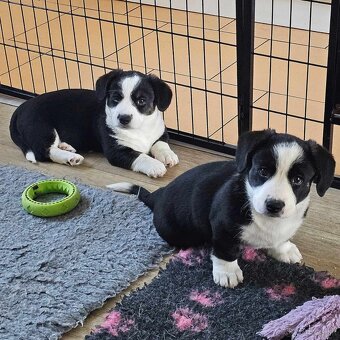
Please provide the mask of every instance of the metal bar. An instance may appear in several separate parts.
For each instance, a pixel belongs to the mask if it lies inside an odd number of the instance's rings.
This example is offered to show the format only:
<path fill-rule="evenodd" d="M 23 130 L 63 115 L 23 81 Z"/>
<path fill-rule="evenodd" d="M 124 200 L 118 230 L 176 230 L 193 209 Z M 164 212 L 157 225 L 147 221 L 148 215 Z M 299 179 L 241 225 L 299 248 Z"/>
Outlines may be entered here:
<path fill-rule="evenodd" d="M 308 94 L 309 74 L 310 68 L 311 67 L 307 66 L 307 74 L 305 92 L 305 99 L 304 118 L 304 132 L 303 136 L 305 140 L 306 138 L 307 118 L 308 98 Z M 313 5 L 311 2 L 310 6 L 309 21 L 308 40 L 308 47 L 307 56 L 308 64 L 310 60 L 311 44 L 312 23 L 312 15 Z"/>
<path fill-rule="evenodd" d="M 17 89 L 12 87 L 1 84 L 0 85 L 0 93 L 4 94 L 18 98 L 27 100 L 36 96 L 37 96 L 37 94 L 27 91 L 21 89 Z"/>
<path fill-rule="evenodd" d="M 51 35 L 51 30 L 49 16 L 47 1 L 49 0 L 44 0 L 45 7 L 46 21 L 47 19 L 48 34 L 50 47 L 50 51 L 54 50 L 53 49 L 53 45 Z M 51 58 L 53 66 L 55 85 L 57 90 L 59 90 L 58 86 L 57 77 L 57 73 L 56 69 L 55 60 L 53 56 Z M 70 8 L 72 8 L 71 6 Z"/>
<path fill-rule="evenodd" d="M 285 131 L 287 134 L 288 130 L 288 115 L 289 97 L 290 77 L 290 61 L 288 61 L 287 76 L 286 92 L 285 115 Z M 288 49 L 288 60 L 290 59 L 291 53 L 291 44 L 292 26 L 292 22 L 293 6 L 293 2 L 294 1 L 290 0 L 290 7 L 289 26 L 289 30 Z"/>
<path fill-rule="evenodd" d="M 335 104 L 340 103 L 340 89 L 338 80 L 339 74 L 340 51 L 339 50 L 340 28 L 340 4 L 338 0 L 332 0 L 331 7 L 330 32 L 329 37 L 328 60 L 326 87 L 325 107 L 324 116 L 323 141 L 323 146 L 331 151 L 332 149 L 333 130 L 333 126 L 331 122 L 332 112 L 335 107 Z"/>
<path fill-rule="evenodd" d="M 239 135 L 246 131 L 250 131 L 252 127 L 252 111 L 251 106 L 253 102 L 253 62 L 254 40 L 255 5 L 255 0 L 236 0 L 236 22 L 237 54 L 237 71 L 238 107 L 238 129 Z"/>
<path fill-rule="evenodd" d="M 12 85 L 12 81 L 9 63 L 8 58 L 8 56 L 5 43 L 5 39 L 3 29 L 1 18 L 0 16 L 0 23 L 1 39 L 2 41 L 1 45 L 2 45 L 4 49 L 4 53 L 5 57 L 6 65 L 8 73 L 9 83 L 11 87 Z"/>
<path fill-rule="evenodd" d="M 220 97 L 221 117 L 221 128 L 222 142 L 225 142 L 224 131 L 224 124 L 225 126 L 224 119 L 224 103 L 222 94 L 223 92 L 223 86 L 222 65 L 222 58 L 221 37 L 221 17 L 220 13 L 221 13 L 220 5 L 220 1 L 222 1 L 223 0 L 218 0 L 218 37 L 219 57 L 219 73 L 220 93 L 221 93 Z M 213 135 L 216 132 L 220 130 L 216 130 L 212 135 L 211 133 L 209 137 Z"/>
<path fill-rule="evenodd" d="M 74 21 L 74 17 L 72 13 L 73 12 L 72 7 L 72 0 L 69 0 L 70 11 L 71 17 L 72 28 L 73 38 L 75 49 L 76 62 L 78 71 L 79 84 L 80 88 L 83 88 L 82 84 L 82 80 L 80 67 L 78 51 L 76 31 L 76 27 Z"/>
<path fill-rule="evenodd" d="M 222 142 L 213 140 L 205 137 L 198 136 L 172 129 L 168 129 L 169 135 L 171 139 L 200 147 L 207 149 L 212 150 L 233 156 L 235 155 L 236 147 L 232 145 L 226 144 Z"/>
<path fill-rule="evenodd" d="M 268 87 L 268 96 L 267 115 L 267 125 L 268 129 L 270 127 L 271 109 L 271 98 L 272 90 L 271 92 L 272 84 L 272 71 L 273 65 L 272 67 L 273 60 L 272 56 L 273 52 L 273 32 L 274 24 L 273 26 L 274 16 L 274 0 L 271 0 L 271 20 L 270 39 L 270 47 L 269 64 L 269 68 Z"/>

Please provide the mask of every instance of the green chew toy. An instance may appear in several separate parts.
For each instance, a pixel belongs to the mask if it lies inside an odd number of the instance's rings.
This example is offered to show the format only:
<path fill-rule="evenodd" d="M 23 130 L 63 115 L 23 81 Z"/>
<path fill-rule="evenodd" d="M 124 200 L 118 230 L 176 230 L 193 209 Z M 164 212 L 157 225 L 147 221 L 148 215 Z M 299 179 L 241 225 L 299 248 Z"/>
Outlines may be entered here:
<path fill-rule="evenodd" d="M 54 179 L 50 180 L 44 180 L 34 183 L 25 189 L 22 195 L 22 205 L 27 212 L 33 215 L 41 217 L 51 217 L 64 214 L 70 211 L 76 207 L 80 200 L 80 193 L 76 186 L 71 182 L 61 179 Z M 67 196 L 59 200 L 45 203 L 34 200 L 39 196 L 45 195 L 51 193 L 59 193 Z"/>

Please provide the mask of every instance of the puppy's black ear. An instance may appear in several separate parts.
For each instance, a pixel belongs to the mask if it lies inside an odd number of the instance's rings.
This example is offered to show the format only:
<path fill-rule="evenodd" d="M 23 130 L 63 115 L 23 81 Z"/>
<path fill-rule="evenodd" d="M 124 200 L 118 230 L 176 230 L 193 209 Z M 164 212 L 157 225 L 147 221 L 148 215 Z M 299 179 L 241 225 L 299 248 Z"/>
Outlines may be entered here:
<path fill-rule="evenodd" d="M 331 185 L 334 177 L 336 163 L 331 153 L 323 147 L 312 140 L 309 140 L 308 143 L 311 153 L 316 173 L 314 180 L 316 184 L 316 188 L 318 195 L 322 197 Z"/>
<path fill-rule="evenodd" d="M 96 85 L 96 94 L 99 100 L 103 100 L 106 96 L 107 95 L 107 91 L 111 83 L 120 76 L 122 75 L 123 71 L 123 70 L 118 69 L 116 70 L 110 71 L 110 72 L 102 76 L 97 80 Z"/>
<path fill-rule="evenodd" d="M 245 170 L 249 164 L 254 151 L 259 145 L 263 143 L 276 133 L 274 129 L 265 129 L 267 130 L 247 132 L 241 135 L 239 138 L 236 151 L 236 163 L 238 172 L 241 172 Z"/>
<path fill-rule="evenodd" d="M 153 89 L 155 96 L 155 103 L 159 110 L 161 111 L 165 111 L 169 106 L 171 102 L 172 96 L 172 91 L 170 87 L 163 81 L 156 76 L 154 75 L 149 75 L 148 77 L 151 85 Z"/>

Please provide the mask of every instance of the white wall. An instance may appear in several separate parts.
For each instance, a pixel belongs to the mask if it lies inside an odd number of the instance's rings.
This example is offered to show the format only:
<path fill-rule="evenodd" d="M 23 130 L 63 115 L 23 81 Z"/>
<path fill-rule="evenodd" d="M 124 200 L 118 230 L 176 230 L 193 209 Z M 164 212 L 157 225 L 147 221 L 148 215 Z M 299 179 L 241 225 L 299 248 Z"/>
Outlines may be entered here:
<path fill-rule="evenodd" d="M 275 25 L 290 26 L 290 21 L 292 27 L 303 29 L 309 29 L 310 25 L 313 31 L 325 32 L 329 32 L 330 12 L 330 4 L 310 3 L 309 1 L 297 0 L 273 0 L 273 9 L 271 0 L 256 0 L 255 11 L 255 21 L 265 23 L 271 23 L 272 11 L 273 11 L 273 22 Z M 141 0 L 142 3 L 166 7 L 170 7 L 170 1 L 172 9 L 177 9 L 186 10 L 186 3 L 189 11 L 202 13 L 202 2 L 204 7 L 204 13 L 218 15 L 218 1 L 220 2 L 220 16 L 235 18 L 235 2 L 236 0 Z M 311 15 L 311 26 L 310 23 L 310 7 L 312 6 Z M 129 1 L 140 3 L 140 0 L 130 0 Z M 292 18 L 290 19 L 291 5 L 292 2 Z"/>

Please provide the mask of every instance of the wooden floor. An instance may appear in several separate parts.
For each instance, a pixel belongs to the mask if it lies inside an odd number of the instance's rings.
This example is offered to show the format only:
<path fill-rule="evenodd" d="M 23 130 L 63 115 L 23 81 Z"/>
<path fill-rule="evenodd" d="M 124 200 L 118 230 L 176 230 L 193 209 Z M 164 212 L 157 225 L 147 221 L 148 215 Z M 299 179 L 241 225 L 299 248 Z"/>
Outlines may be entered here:
<path fill-rule="evenodd" d="M 63 88 L 84 88 L 93 89 L 95 80 L 110 69 L 121 68 L 125 70 L 131 69 L 160 76 L 173 89 L 173 99 L 164 116 L 168 127 L 178 130 L 234 145 L 238 140 L 237 118 L 238 114 L 237 85 L 236 20 L 232 18 L 173 9 L 165 7 L 149 5 L 136 1 L 103 0 L 99 1 L 65 0 L 57 1 L 22 0 L 18 1 L 0 1 L 0 73 L 1 84 L 39 94 Z M 254 26 L 253 129 L 257 130 L 271 127 L 280 132 L 287 132 L 304 139 L 313 139 L 322 143 L 329 34 L 256 22 Z M 335 142 L 340 139 L 340 126 L 334 125 L 333 138 L 333 153 L 339 165 L 336 170 L 340 175 L 340 143 Z"/>
<path fill-rule="evenodd" d="M 0 164 L 11 164 L 35 170 L 54 177 L 65 177 L 83 182 L 92 185 L 102 187 L 107 184 L 119 181 L 130 181 L 142 185 L 150 190 L 154 190 L 160 186 L 164 185 L 183 172 L 197 165 L 208 162 L 228 158 L 222 155 L 202 150 L 186 145 L 174 144 L 173 148 L 180 158 L 180 164 L 174 168 L 170 169 L 163 179 L 151 179 L 143 175 L 111 166 L 102 155 L 92 153 L 85 156 L 85 163 L 79 167 L 70 167 L 53 163 L 42 163 L 35 165 L 28 163 L 21 152 L 10 139 L 8 129 L 10 116 L 15 109 L 16 103 L 7 98 L 0 96 L 0 102 L 6 99 L 8 104 L 0 104 L 0 115 L 1 119 L 0 132 Z M 313 267 L 317 270 L 326 270 L 337 277 L 340 277 L 340 268 L 339 264 L 340 254 L 340 191 L 331 188 L 322 199 L 316 195 L 313 187 L 311 207 L 305 222 L 295 237 L 294 240 L 303 255 L 305 264 Z M 143 277 L 117 297 L 109 300 L 102 308 L 95 311 L 86 319 L 83 326 L 79 326 L 62 337 L 63 340 L 82 339 L 96 324 L 100 324 L 105 319 L 105 313 L 119 301 L 123 295 L 151 280 L 157 273 L 157 269 Z"/>

